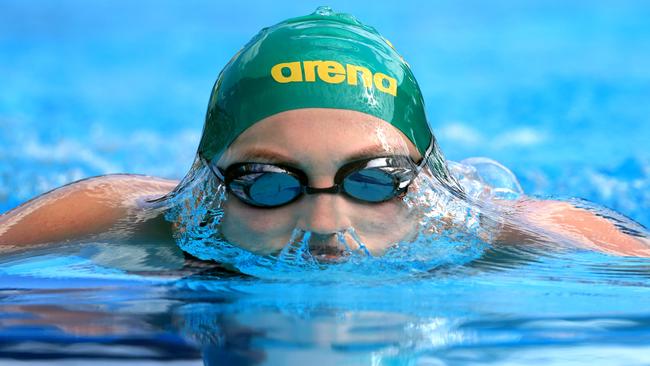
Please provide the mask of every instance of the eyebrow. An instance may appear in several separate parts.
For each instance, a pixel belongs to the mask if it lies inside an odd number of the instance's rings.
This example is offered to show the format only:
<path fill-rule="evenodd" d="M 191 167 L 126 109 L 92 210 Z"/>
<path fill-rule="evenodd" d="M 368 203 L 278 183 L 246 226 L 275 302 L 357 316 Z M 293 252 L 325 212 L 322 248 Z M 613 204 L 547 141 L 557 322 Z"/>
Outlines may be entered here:
<path fill-rule="evenodd" d="M 253 149 L 245 151 L 240 158 L 243 161 L 260 162 L 276 164 L 285 164 L 295 166 L 297 167 L 301 165 L 299 161 L 289 156 L 270 149 L 260 148 L 253 148 Z M 339 161 L 337 163 L 341 164 L 353 161 L 382 156 L 396 155 L 388 151 L 384 147 L 377 145 L 373 146 L 368 146 L 359 150 Z"/>
<path fill-rule="evenodd" d="M 293 165 L 297 165 L 300 163 L 298 161 L 286 155 L 277 152 L 272 150 L 265 149 L 259 148 L 255 148 L 247 151 L 242 154 L 241 159 L 244 160 L 257 161 L 271 163 L 284 163 Z"/>
<path fill-rule="evenodd" d="M 346 157 L 342 162 L 347 162 L 369 158 L 383 156 L 396 155 L 388 151 L 382 146 L 375 145 L 373 146 L 369 146 L 361 149 Z"/>

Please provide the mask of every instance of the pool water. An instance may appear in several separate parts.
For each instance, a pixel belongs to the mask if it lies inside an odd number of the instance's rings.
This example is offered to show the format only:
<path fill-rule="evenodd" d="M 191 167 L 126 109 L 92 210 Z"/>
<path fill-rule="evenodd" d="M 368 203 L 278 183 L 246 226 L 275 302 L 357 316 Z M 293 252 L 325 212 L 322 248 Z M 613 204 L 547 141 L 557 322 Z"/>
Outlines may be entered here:
<path fill-rule="evenodd" d="M 643 365 L 650 362 L 650 317 L 646 308 L 650 283 L 648 259 L 615 258 L 591 252 L 572 251 L 552 253 L 517 250 L 494 252 L 469 265 L 444 268 L 423 277 L 393 281 L 360 280 L 355 278 L 315 281 L 263 280 L 218 273 L 188 275 L 178 280 L 178 274 L 164 267 L 160 259 L 147 261 L 159 247 L 140 247 L 141 255 L 133 255 L 127 271 L 106 263 L 106 258 L 117 251 L 134 250 L 116 245 L 89 244 L 82 247 L 61 248 L 2 259 L 2 299 L 0 325 L 0 355 L 6 364 L 19 360 L 35 362 L 47 359 L 67 364 L 86 363 L 154 364 L 163 361 L 175 364 L 304 364 L 317 360 L 321 364 L 424 365 L 545 364 L 558 365 L 574 364 Z"/>
<path fill-rule="evenodd" d="M 493 248 L 468 264 L 443 266 L 426 275 L 375 280 L 371 276 L 270 280 L 239 276 L 194 259 L 170 244 L 90 243 L 35 249 L 0 257 L 0 365 L 38 364 L 213 365 L 293 364 L 408 365 L 650 365 L 650 259 L 619 257 L 577 249 Z M 400 2 L 400 5 L 329 3 L 336 10 L 350 12 L 385 34 L 410 63 L 425 95 L 429 120 L 447 157 L 456 161 L 471 156 L 490 156 L 512 169 L 527 193 L 548 197 L 581 197 L 612 208 L 645 225 L 650 225 L 650 66 L 650 5 L 643 1 L 534 1 L 519 3 L 504 0 L 482 3 L 470 1 Z M 8 0 L 0 4 L 0 213 L 42 192 L 86 176 L 122 172 L 147 174 L 179 179 L 189 168 L 198 144 L 209 91 L 221 67 L 261 27 L 315 10 L 317 3 L 262 2 L 239 4 L 102 1 L 42 1 L 37 4 Z"/>

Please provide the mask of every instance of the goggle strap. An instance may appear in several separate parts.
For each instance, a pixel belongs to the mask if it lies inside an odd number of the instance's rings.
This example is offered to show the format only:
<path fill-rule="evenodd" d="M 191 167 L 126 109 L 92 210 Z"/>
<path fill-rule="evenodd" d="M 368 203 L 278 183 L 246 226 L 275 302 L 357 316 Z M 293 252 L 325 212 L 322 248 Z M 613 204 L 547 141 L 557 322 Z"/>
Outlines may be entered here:
<path fill-rule="evenodd" d="M 225 183 L 226 180 L 224 176 L 218 167 L 217 167 L 215 163 L 214 165 L 203 157 L 201 153 L 199 153 L 199 156 L 203 163 L 209 167 L 209 168 L 218 179 Z"/>
<path fill-rule="evenodd" d="M 420 170 L 425 166 L 428 159 L 433 150 L 434 146 L 434 138 L 432 137 L 423 157 L 420 162 L 417 166 L 417 172 L 419 173 Z"/>

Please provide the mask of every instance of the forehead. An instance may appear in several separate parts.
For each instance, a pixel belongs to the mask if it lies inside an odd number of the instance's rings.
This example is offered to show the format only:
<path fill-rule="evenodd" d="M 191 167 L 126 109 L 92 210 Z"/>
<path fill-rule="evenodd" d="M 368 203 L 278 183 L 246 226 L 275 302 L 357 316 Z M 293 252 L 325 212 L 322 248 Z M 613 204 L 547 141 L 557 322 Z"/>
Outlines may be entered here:
<path fill-rule="evenodd" d="M 239 136 L 228 149 L 221 160 L 231 163 L 255 151 L 269 151 L 300 161 L 322 160 L 343 161 L 354 155 L 409 155 L 417 159 L 419 154 L 409 139 L 399 129 L 376 117 L 360 112 L 348 110 L 321 108 L 306 108 L 279 113 L 264 119 L 252 126 Z"/>

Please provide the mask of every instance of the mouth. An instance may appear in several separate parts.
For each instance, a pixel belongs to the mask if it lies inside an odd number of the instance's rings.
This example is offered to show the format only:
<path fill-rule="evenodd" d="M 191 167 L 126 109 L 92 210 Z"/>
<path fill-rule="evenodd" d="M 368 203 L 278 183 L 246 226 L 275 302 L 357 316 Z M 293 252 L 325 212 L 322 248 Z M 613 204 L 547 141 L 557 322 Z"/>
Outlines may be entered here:
<path fill-rule="evenodd" d="M 340 263 L 345 261 L 350 255 L 349 251 L 342 248 L 338 245 L 329 245 L 320 244 L 316 245 L 309 245 L 309 251 L 312 257 L 316 260 L 321 263 Z"/>

